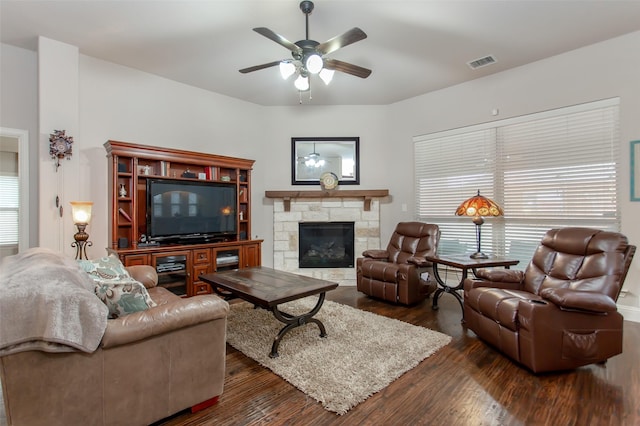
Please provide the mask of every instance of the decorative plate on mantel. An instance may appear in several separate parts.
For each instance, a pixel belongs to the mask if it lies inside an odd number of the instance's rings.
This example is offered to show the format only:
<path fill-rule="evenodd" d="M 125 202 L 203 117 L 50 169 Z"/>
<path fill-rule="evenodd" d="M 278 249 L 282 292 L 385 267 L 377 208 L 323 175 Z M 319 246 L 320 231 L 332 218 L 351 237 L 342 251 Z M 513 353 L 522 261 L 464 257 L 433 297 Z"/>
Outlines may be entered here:
<path fill-rule="evenodd" d="M 324 172 L 320 177 L 320 184 L 322 188 L 322 189 L 329 190 L 335 189 L 338 185 L 339 181 L 337 175 L 331 172 Z"/>

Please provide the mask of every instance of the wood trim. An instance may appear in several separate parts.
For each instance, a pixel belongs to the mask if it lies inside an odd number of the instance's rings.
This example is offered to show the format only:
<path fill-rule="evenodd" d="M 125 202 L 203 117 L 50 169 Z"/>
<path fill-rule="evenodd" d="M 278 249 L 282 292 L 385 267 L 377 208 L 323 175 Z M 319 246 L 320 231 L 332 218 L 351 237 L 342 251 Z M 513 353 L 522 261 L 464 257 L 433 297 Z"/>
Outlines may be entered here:
<path fill-rule="evenodd" d="M 134 157 L 160 161 L 162 160 L 179 163 L 185 163 L 197 165 L 214 165 L 218 167 L 237 168 L 251 170 L 255 160 L 246 159 L 177 149 L 151 146 L 112 140 L 103 143 L 108 155 L 108 156 L 117 155 L 128 157 Z"/>
<path fill-rule="evenodd" d="M 380 198 L 387 197 L 390 192 L 386 189 L 375 189 L 373 190 L 331 190 L 309 191 L 265 191 L 265 197 L 272 198 L 283 199 L 285 211 L 290 211 L 290 205 L 291 199 L 300 198 L 362 198 L 364 201 L 364 211 L 370 211 L 373 198 Z"/>

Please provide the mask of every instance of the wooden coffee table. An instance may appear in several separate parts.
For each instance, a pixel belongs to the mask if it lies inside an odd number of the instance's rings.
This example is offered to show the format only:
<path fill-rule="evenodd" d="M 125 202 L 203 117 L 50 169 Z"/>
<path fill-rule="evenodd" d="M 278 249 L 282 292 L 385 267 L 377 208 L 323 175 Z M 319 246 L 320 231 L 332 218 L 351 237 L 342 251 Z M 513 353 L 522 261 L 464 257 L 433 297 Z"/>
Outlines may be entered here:
<path fill-rule="evenodd" d="M 322 322 L 313 317 L 317 314 L 324 303 L 326 292 L 337 287 L 337 283 L 277 270 L 266 267 L 254 267 L 248 268 L 211 273 L 201 275 L 200 279 L 210 284 L 215 291 L 226 299 L 240 298 L 254 304 L 254 306 L 270 310 L 278 320 L 285 324 L 273 341 L 271 352 L 269 356 L 273 358 L 278 356 L 278 347 L 284 335 L 293 329 L 308 323 L 316 323 L 321 331 L 320 337 L 327 337 L 326 331 Z M 316 294 L 319 294 L 318 302 L 312 310 L 304 314 L 295 316 L 282 311 L 278 307 L 278 305 Z"/>

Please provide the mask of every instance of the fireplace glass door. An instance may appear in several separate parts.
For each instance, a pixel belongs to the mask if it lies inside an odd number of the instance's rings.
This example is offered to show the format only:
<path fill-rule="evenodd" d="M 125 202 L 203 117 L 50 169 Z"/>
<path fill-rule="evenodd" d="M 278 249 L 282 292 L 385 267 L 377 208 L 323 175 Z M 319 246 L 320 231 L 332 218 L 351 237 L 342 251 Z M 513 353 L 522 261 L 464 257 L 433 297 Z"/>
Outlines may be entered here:
<path fill-rule="evenodd" d="M 352 268 L 354 265 L 354 222 L 299 222 L 299 268 Z"/>

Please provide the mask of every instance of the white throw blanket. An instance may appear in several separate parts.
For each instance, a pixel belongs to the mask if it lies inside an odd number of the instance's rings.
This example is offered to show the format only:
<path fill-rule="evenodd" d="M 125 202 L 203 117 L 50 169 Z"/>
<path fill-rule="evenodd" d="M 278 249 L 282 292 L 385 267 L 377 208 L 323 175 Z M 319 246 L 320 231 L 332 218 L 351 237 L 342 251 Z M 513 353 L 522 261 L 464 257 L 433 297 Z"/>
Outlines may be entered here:
<path fill-rule="evenodd" d="M 0 266 L 0 356 L 31 350 L 39 350 L 49 352 L 69 352 L 77 350 L 92 353 L 98 347 L 107 325 L 107 307 L 95 295 L 93 282 L 74 260 L 65 258 L 63 254 L 44 248 L 32 248 L 22 253 L 5 258 Z"/>

